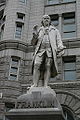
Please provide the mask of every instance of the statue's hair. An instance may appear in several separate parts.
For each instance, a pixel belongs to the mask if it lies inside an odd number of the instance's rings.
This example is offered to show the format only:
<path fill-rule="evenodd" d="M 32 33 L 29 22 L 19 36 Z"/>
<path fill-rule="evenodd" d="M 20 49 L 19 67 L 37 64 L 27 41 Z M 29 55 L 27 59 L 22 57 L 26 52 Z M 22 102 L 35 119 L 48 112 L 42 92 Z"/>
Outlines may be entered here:
<path fill-rule="evenodd" d="M 42 26 L 44 26 L 43 21 L 44 17 L 48 17 L 50 20 L 49 26 L 50 24 L 51 26 L 51 19 L 49 15 L 43 15 L 41 23 Z"/>

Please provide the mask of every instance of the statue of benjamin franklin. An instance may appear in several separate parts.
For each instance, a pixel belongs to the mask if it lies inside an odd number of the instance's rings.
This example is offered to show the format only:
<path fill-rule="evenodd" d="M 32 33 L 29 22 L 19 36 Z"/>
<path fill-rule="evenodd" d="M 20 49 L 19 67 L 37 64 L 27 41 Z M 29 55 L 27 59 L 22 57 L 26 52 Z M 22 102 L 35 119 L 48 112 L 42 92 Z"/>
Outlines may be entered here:
<path fill-rule="evenodd" d="M 38 30 L 37 26 L 34 26 L 33 31 L 33 35 L 32 42 L 31 40 L 32 45 L 36 45 L 35 51 L 32 63 L 32 67 L 33 79 L 33 85 L 34 87 L 38 87 L 38 83 L 40 79 L 41 80 L 43 81 L 43 86 L 46 87 L 48 86 L 48 82 L 50 78 L 50 77 L 54 77 L 58 74 L 57 59 L 57 54 L 61 53 L 60 52 L 64 53 L 64 49 L 65 47 L 63 45 L 59 31 L 60 30 L 58 30 L 53 26 L 55 25 L 51 25 L 51 20 L 49 16 L 47 15 L 43 15 L 41 23 L 42 25 Z"/>

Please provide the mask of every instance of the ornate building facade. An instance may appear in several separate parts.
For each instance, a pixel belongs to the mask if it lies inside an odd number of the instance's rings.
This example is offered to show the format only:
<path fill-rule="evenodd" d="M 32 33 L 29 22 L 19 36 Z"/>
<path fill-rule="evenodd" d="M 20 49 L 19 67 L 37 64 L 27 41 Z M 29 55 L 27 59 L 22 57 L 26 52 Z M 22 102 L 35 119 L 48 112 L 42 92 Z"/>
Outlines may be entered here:
<path fill-rule="evenodd" d="M 31 45 L 32 31 L 33 26 L 37 24 L 40 26 L 40 22 L 42 18 L 43 15 L 46 14 L 50 15 L 52 24 L 58 28 L 61 34 L 63 43 L 66 47 L 64 56 L 61 57 L 57 55 L 58 59 L 59 73 L 57 77 L 53 79 L 53 78 L 50 79 L 49 84 L 52 88 L 56 91 L 58 99 L 62 106 L 66 117 L 66 120 L 79 120 L 80 118 L 80 0 L 0 0 L 0 120 L 5 120 L 5 112 L 10 109 L 14 108 L 15 104 L 15 101 L 18 96 L 24 93 L 28 90 L 28 88 L 32 83 L 31 64 L 32 58 L 34 51 L 35 48 Z"/>

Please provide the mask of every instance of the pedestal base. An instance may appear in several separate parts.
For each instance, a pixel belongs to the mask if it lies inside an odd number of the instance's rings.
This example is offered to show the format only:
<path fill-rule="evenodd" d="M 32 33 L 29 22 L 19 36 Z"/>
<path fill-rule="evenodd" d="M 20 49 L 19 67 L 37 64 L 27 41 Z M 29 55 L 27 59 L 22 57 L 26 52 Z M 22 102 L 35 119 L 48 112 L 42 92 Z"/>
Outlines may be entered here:
<path fill-rule="evenodd" d="M 16 104 L 16 108 L 11 110 L 10 111 L 6 113 L 6 117 L 10 120 L 62 120 L 62 108 L 58 101 L 56 97 L 56 94 L 54 90 L 49 87 L 31 87 L 29 91 L 25 94 L 22 95 L 17 98 Z"/>
<path fill-rule="evenodd" d="M 7 114 L 6 112 L 6 117 L 10 120 L 62 120 L 63 119 L 62 116 L 62 111 L 57 108 L 39 108 L 33 109 L 34 108 L 30 109 L 16 109 L 10 110 Z"/>

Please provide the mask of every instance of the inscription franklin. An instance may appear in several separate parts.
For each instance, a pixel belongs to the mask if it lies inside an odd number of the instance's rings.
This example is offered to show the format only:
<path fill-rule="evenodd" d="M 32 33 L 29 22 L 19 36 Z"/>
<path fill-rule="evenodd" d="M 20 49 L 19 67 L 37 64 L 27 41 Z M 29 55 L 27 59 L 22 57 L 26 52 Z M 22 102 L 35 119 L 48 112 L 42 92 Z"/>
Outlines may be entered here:
<path fill-rule="evenodd" d="M 20 102 L 18 103 L 16 108 L 20 109 L 21 108 L 54 108 L 54 101 L 48 103 L 47 101 L 35 101 L 31 102 Z"/>

